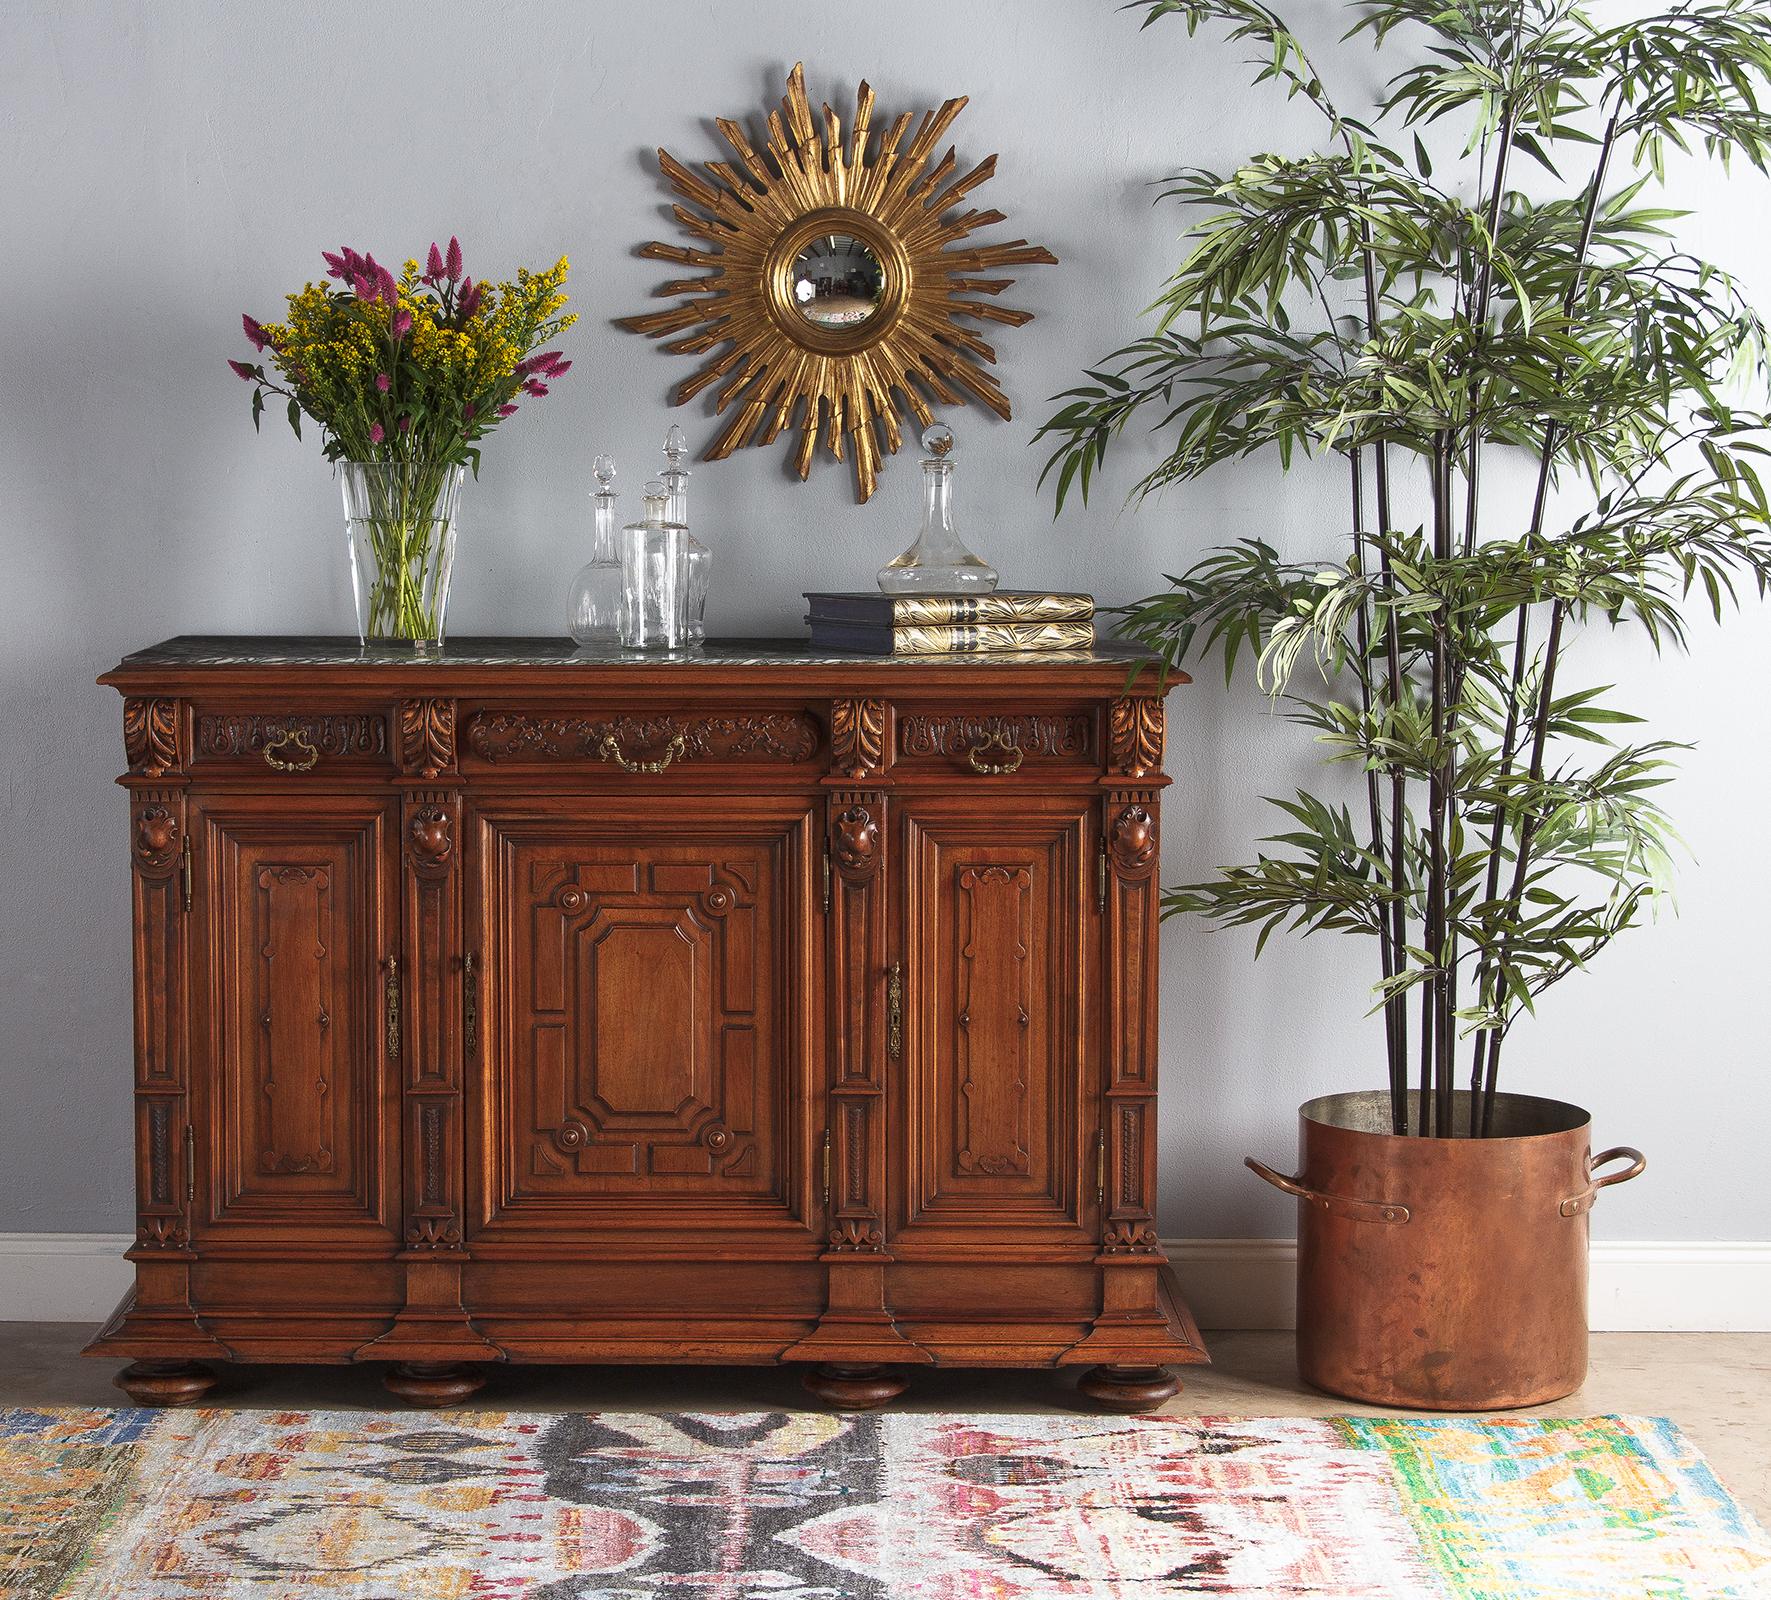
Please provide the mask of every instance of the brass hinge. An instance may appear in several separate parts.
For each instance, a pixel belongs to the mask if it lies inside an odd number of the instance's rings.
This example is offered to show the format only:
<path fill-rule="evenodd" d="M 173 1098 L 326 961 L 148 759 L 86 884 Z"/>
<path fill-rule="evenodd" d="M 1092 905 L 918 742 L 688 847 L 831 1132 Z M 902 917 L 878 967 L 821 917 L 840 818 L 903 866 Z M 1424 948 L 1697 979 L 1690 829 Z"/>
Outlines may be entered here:
<path fill-rule="evenodd" d="M 832 1158 L 832 1143 L 831 1134 L 828 1128 L 823 1132 L 821 1152 L 822 1188 L 822 1202 L 827 1208 L 831 1197 Z"/>
<path fill-rule="evenodd" d="M 384 992 L 384 1010 L 386 1054 L 390 1060 L 399 1060 L 401 1042 L 399 964 L 397 958 L 389 957 L 385 961 L 386 973 Z"/>
<path fill-rule="evenodd" d="M 1098 1205 L 1104 1200 L 1107 1153 L 1106 1144 L 1106 1134 L 1104 1128 L 1097 1132 L 1096 1151 L 1096 1192 L 1095 1197 Z"/>
<path fill-rule="evenodd" d="M 833 879 L 831 853 L 827 839 L 822 852 L 822 896 L 824 912 L 828 914 L 832 906 Z"/>
<path fill-rule="evenodd" d="M 188 1121 L 184 1130 L 185 1196 L 187 1203 L 194 1203 L 196 1197 L 195 1174 L 195 1135 L 194 1128 Z"/>
<path fill-rule="evenodd" d="M 180 869 L 183 909 L 187 914 L 192 910 L 193 898 L 193 863 L 190 837 L 187 832 L 182 839 L 180 854 Z"/>
<path fill-rule="evenodd" d="M 1105 911 L 1107 903 L 1109 868 L 1106 841 L 1103 837 L 1097 857 L 1097 904 L 1099 910 Z"/>
<path fill-rule="evenodd" d="M 477 957 L 474 952 L 466 952 L 462 958 L 464 1051 L 465 1058 L 470 1062 L 476 1058 L 478 1037 L 478 974 Z"/>
<path fill-rule="evenodd" d="M 903 986 L 901 964 L 893 961 L 886 969 L 886 1047 L 888 1056 L 895 1060 L 900 1057 L 902 1049 L 902 1030 Z"/>

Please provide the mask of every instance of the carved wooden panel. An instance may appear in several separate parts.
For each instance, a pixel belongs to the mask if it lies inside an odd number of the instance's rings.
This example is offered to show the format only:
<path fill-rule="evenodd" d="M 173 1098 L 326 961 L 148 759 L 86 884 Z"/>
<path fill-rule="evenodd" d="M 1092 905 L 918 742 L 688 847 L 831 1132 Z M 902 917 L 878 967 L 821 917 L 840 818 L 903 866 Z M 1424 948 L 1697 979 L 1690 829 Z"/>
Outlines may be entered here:
<path fill-rule="evenodd" d="M 1087 711 L 1057 712 L 983 713 L 970 711 L 900 712 L 897 723 L 899 755 L 906 759 L 947 759 L 965 765 L 971 750 L 990 745 L 992 755 L 998 757 L 1003 746 L 1018 749 L 1029 762 L 1090 763 L 1093 753 L 1093 715 Z"/>
<path fill-rule="evenodd" d="M 1094 1089 L 1085 1023 L 1098 924 L 1085 883 L 1086 799 L 1028 804 L 1017 815 L 980 817 L 933 800 L 911 809 L 905 830 L 905 1037 L 898 1110 L 905 1156 L 900 1214 L 907 1230 L 1001 1226 L 1006 1218 L 1080 1228 L 1085 1201 L 1081 1185 Z"/>
<path fill-rule="evenodd" d="M 487 822 L 490 882 L 487 978 L 486 1063 L 493 1207 L 505 1218 L 564 1208 L 589 1218 L 610 1208 L 650 1207 L 649 1225 L 679 1232 L 689 1219 L 672 1201 L 728 1221 L 788 1207 L 792 1090 L 804 1068 L 799 1030 L 806 999 L 788 986 L 807 930 L 791 926 L 789 875 L 804 875 L 810 842 L 809 814 L 747 830 L 736 822 L 697 837 L 694 828 L 673 828 L 657 815 L 623 817 L 600 811 L 544 824 Z"/>
<path fill-rule="evenodd" d="M 269 746 L 275 758 L 313 762 L 313 771 L 329 762 L 386 760 L 388 747 L 386 718 L 380 714 L 307 712 L 275 713 L 220 711 L 199 713 L 196 721 L 195 762 L 250 762 L 255 767 L 267 767 L 265 752 Z"/>
<path fill-rule="evenodd" d="M 397 1023 L 388 977 L 388 815 L 380 803 L 310 800 L 299 809 L 234 811 L 213 800 L 202 807 L 198 820 L 195 912 L 209 981 L 197 1032 L 204 1063 L 197 1077 L 206 1096 L 207 1203 L 198 1214 L 211 1230 L 288 1221 L 293 1214 L 324 1223 L 388 1223 L 391 1179 L 399 1164 L 388 1105 Z"/>
<path fill-rule="evenodd" d="M 819 750 L 819 726 L 808 713 L 760 710 L 712 715 L 555 715 L 497 711 L 476 713 L 468 727 L 467 743 L 473 754 L 488 762 L 609 761 L 604 744 L 612 735 L 622 756 L 631 761 L 659 760 L 678 738 L 682 744 L 672 763 L 719 761 L 804 762 Z"/>

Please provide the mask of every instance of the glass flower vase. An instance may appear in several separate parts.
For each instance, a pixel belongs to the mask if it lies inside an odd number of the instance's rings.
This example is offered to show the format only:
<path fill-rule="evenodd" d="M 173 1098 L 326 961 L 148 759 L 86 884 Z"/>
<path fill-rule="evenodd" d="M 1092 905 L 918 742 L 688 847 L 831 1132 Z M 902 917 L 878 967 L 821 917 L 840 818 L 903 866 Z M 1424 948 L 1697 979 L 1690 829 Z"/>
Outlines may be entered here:
<path fill-rule="evenodd" d="M 461 465 L 417 462 L 340 462 L 340 468 L 358 633 L 361 645 L 379 641 L 406 642 L 419 652 L 443 642 L 446 607 L 455 552 L 459 501 L 466 469 Z"/>

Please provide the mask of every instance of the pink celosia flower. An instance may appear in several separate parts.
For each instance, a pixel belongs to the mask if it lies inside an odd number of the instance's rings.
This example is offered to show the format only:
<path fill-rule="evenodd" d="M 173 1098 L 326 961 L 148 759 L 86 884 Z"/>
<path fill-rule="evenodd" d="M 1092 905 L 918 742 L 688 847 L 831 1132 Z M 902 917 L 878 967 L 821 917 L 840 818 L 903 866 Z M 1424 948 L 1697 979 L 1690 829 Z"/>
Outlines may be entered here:
<path fill-rule="evenodd" d="M 464 419 L 471 420 L 475 414 L 476 408 L 472 402 L 468 402 L 465 407 L 464 414 Z"/>
<path fill-rule="evenodd" d="M 426 278 L 433 282 L 445 276 L 445 263 L 438 245 L 433 241 L 428 250 Z"/>
<path fill-rule="evenodd" d="M 403 434 L 409 431 L 411 421 L 410 417 L 402 415 L 398 420 L 397 427 L 399 432 Z"/>
<path fill-rule="evenodd" d="M 557 360 L 548 368 L 546 374 L 549 378 L 556 379 L 569 371 L 572 365 L 572 360 Z"/>
<path fill-rule="evenodd" d="M 360 300 L 375 300 L 379 294 L 379 287 L 371 278 L 365 275 L 359 274 L 352 281 L 353 291 Z"/>
<path fill-rule="evenodd" d="M 251 381 L 258 377 L 257 369 L 247 362 L 229 359 L 228 365 L 241 379 Z"/>
<path fill-rule="evenodd" d="M 462 252 L 458 239 L 452 235 L 448 245 L 445 270 L 448 278 L 453 282 L 460 279 L 463 268 Z"/>
<path fill-rule="evenodd" d="M 369 436 L 372 443 L 379 445 L 385 437 L 385 433 L 381 424 L 375 423 L 370 426 Z"/>
<path fill-rule="evenodd" d="M 523 382 L 522 389 L 529 394 L 536 397 L 545 397 L 549 392 L 548 386 L 537 379 L 531 378 Z"/>
<path fill-rule="evenodd" d="M 398 304 L 398 282 L 387 268 L 376 266 L 376 280 L 381 298 L 391 307 Z"/>
<path fill-rule="evenodd" d="M 256 349 L 262 351 L 267 347 L 269 340 L 261 324 L 248 314 L 242 314 L 242 324 L 246 336 Z"/>
<path fill-rule="evenodd" d="M 399 309 L 395 314 L 392 324 L 393 333 L 396 338 L 403 338 L 411 329 L 413 320 L 410 312 L 404 309 Z"/>
<path fill-rule="evenodd" d="M 389 375 L 384 372 L 376 374 L 375 383 L 378 392 L 385 394 L 391 387 L 391 380 Z"/>
<path fill-rule="evenodd" d="M 515 413 L 520 408 L 514 403 L 508 403 L 499 407 L 496 414 L 501 418 L 507 417 Z"/>
<path fill-rule="evenodd" d="M 471 317 L 478 311 L 482 294 L 481 287 L 470 278 L 464 280 L 459 305 L 459 309 L 463 317 Z"/>

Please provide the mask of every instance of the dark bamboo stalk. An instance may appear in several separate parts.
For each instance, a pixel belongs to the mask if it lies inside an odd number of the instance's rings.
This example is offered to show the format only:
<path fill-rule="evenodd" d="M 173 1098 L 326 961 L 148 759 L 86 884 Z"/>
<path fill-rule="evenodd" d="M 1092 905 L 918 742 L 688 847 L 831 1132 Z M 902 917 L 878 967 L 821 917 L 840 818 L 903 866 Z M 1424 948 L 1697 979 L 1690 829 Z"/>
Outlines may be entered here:
<path fill-rule="evenodd" d="M 1433 1052 L 1434 1135 L 1444 1137 L 1451 1133 L 1451 1114 L 1449 977 L 1445 961 L 1448 901 L 1447 845 L 1449 760 L 1448 693 L 1450 686 L 1450 647 L 1443 602 L 1434 616 L 1431 670 L 1432 724 L 1434 759 L 1429 785 L 1429 955 L 1433 963 L 1429 987 L 1433 1008 Z M 1452 437 L 1448 429 L 1435 437 L 1432 478 L 1434 555 L 1437 560 L 1449 561 L 1452 541 L 1450 497 Z"/>
<path fill-rule="evenodd" d="M 1500 846 L 1505 827 L 1505 808 L 1499 799 L 1517 753 L 1518 706 L 1528 662 L 1529 608 L 1521 604 L 1515 618 L 1515 644 L 1507 717 L 1499 758 L 1493 778 L 1497 799 L 1490 830 L 1484 900 L 1493 903 L 1499 888 Z M 1590 250 L 1603 188 L 1617 136 L 1618 114 L 1613 111 L 1604 129 L 1586 197 L 1575 258 L 1561 306 L 1565 317 L 1572 313 Z M 1488 1134 L 1494 1098 L 1499 1040 L 1498 1030 L 1487 1028 L 1478 1031 L 1473 1054 L 1471 1088 L 1481 1092 L 1481 1134 Z M 1558 431 L 1553 420 L 1545 424 L 1540 442 L 1538 467 L 1527 537 L 1534 541 L 1542 536 Z M 1491 993 L 1497 1006 L 1503 1002 L 1495 963 L 1485 950 L 1478 964 L 1476 984 L 1485 1002 Z M 1553 662 L 1546 658 L 1546 671 L 1553 674 Z"/>
<path fill-rule="evenodd" d="M 1552 603 L 1544 659 L 1535 711 L 1528 776 L 1533 783 L 1541 780 L 1563 623 L 1566 613 L 1563 603 L 1558 600 Z M 1508 898 L 1516 903 L 1523 892 L 1528 875 L 1531 847 L 1541 818 L 1532 811 L 1522 821 Z M 1496 1030 L 1488 1049 L 1483 1088 L 1482 1125 L 1485 1130 L 1491 1125 L 1503 1032 Z"/>
<path fill-rule="evenodd" d="M 1387 1060 L 1393 1129 L 1398 1133 L 1406 1133 L 1405 1113 L 1407 1072 L 1403 1041 L 1397 1025 L 1402 1015 L 1402 998 L 1391 991 L 1390 984 L 1397 971 L 1397 952 L 1393 943 L 1393 925 L 1387 905 L 1379 908 L 1380 965 L 1385 986 L 1384 1010 Z M 1349 452 L 1355 558 L 1362 576 L 1366 574 L 1366 545 L 1364 537 L 1364 477 L 1361 451 L 1357 447 Z M 1361 602 L 1356 623 L 1356 641 L 1360 659 L 1357 673 L 1362 714 L 1368 727 L 1373 709 L 1369 674 L 1371 645 L 1370 620 L 1366 603 Z M 1383 861 L 1384 820 L 1377 769 L 1366 762 L 1367 805 L 1373 860 Z M 1392 882 L 1388 886 L 1393 893 L 1399 887 Z"/>
<path fill-rule="evenodd" d="M 1515 128 L 1515 116 L 1510 104 L 1503 113 L 1486 222 L 1488 237 L 1487 251 L 1480 266 L 1476 290 L 1470 310 L 1470 319 L 1474 336 L 1478 341 L 1484 336 L 1491 303 L 1493 279 L 1492 256 L 1498 245 L 1498 231 Z M 1476 406 L 1472 406 L 1466 462 L 1466 500 L 1462 550 L 1467 556 L 1473 551 L 1478 528 L 1480 463 L 1482 432 Z"/>
<path fill-rule="evenodd" d="M 1402 890 L 1404 881 L 1407 780 L 1400 763 L 1391 768 L 1390 800 L 1389 877 L 1395 892 L 1390 909 L 1392 921 L 1390 940 L 1399 972 L 1405 970 L 1407 958 L 1407 910 Z M 1401 706 L 1404 685 L 1399 624 L 1393 608 L 1386 608 L 1385 635 L 1386 687 L 1392 715 Z M 1362 273 L 1368 338 L 1376 339 L 1380 325 L 1380 304 L 1369 219 L 1361 219 Z M 1380 536 L 1387 539 L 1392 527 L 1388 443 L 1379 439 L 1374 446 L 1375 497 Z M 1396 1009 L 1397 1053 L 1405 1078 L 1408 1052 L 1408 1021 L 1405 1000 L 1399 1000 Z M 1398 1095 L 1392 1088 L 1392 1120 L 1399 1133 L 1406 1130 L 1406 1091 Z M 1379 546 L 1379 568 L 1388 594 L 1392 583 L 1388 550 Z"/>

